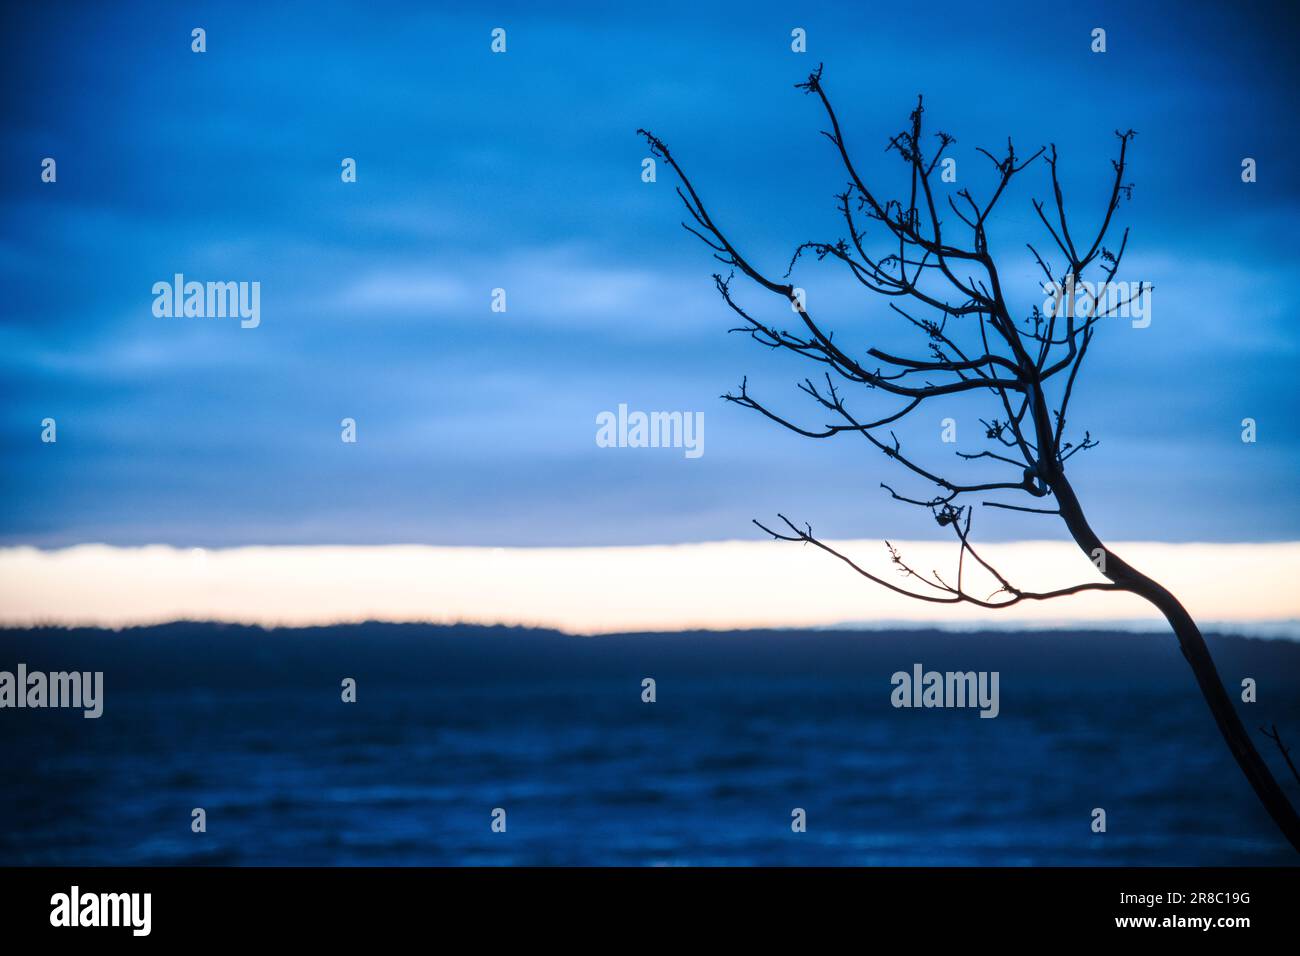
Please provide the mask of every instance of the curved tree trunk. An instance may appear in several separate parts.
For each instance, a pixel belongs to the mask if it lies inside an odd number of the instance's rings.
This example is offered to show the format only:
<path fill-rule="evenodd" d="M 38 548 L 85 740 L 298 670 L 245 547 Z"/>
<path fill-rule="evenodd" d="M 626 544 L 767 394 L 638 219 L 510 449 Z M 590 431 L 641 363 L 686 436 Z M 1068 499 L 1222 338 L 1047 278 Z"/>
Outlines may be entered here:
<path fill-rule="evenodd" d="M 1265 808 L 1294 848 L 1300 852 L 1300 818 L 1259 753 L 1238 714 L 1232 698 L 1225 688 L 1199 628 L 1177 598 L 1160 584 L 1133 568 L 1104 546 L 1090 526 L 1068 481 L 1059 473 L 1052 477 L 1051 484 L 1067 527 L 1077 544 L 1091 558 L 1098 549 L 1105 555 L 1104 573 L 1106 577 L 1153 604 L 1168 620 L 1226 743 Z"/>

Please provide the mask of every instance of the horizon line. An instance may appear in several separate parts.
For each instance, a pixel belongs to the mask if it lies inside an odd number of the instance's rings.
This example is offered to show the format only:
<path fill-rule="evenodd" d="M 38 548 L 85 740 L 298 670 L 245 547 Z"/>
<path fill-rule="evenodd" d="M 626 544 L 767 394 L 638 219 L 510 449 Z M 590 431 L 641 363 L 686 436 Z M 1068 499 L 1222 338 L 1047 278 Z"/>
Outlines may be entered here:
<path fill-rule="evenodd" d="M 1067 634 L 1147 635 L 1174 634 L 1163 620 L 1099 619 L 1077 622 L 1067 621 L 983 623 L 945 621 L 940 619 L 847 621 L 815 626 L 777 625 L 643 629 L 581 633 L 547 625 L 484 621 L 390 620 L 378 618 L 342 619 L 319 623 L 293 624 L 251 622 L 213 618 L 186 618 L 182 617 L 113 625 L 40 621 L 18 625 L 0 622 L 0 634 L 27 631 L 62 631 L 95 630 L 114 633 L 186 626 L 261 630 L 265 632 L 323 630 L 377 626 L 444 629 L 503 630 L 544 633 L 579 639 L 638 636 L 668 636 L 682 634 L 797 633 L 802 635 L 821 634 L 938 632 L 976 636 L 1021 634 L 1036 635 Z M 1285 640 L 1300 643 L 1300 619 L 1197 622 L 1205 637 L 1257 640 Z"/>

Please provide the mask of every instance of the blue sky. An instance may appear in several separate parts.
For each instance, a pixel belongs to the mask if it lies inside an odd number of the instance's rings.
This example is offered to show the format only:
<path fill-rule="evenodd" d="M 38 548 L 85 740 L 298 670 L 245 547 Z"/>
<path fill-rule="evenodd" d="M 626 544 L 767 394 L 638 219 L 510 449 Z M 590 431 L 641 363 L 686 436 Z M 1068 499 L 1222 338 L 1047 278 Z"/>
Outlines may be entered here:
<path fill-rule="evenodd" d="M 1071 462 L 1075 485 L 1101 535 L 1171 541 L 1268 541 L 1300 538 L 1300 425 L 1294 380 L 1300 348 L 1293 307 L 1297 72 L 1285 7 L 1167 4 L 927 4 L 920 14 L 898 5 L 751 3 L 740 16 L 709 4 L 485 6 L 320 3 L 294 10 L 273 4 L 35 5 L 5 11 L 0 328 L 0 543 L 57 546 L 75 543 L 565 545 L 677 543 L 757 536 L 748 521 L 782 510 L 835 537 L 936 537 L 933 522 L 878 490 L 897 475 L 866 443 L 803 441 L 718 398 L 741 379 L 792 415 L 807 410 L 792 386 L 810 370 L 724 331 L 733 323 L 712 288 L 708 251 L 682 231 L 669 177 L 642 184 L 640 125 L 662 135 L 752 257 L 780 272 L 797 242 L 838 236 L 832 197 L 843 185 L 815 103 L 792 88 L 819 62 L 868 179 L 897 185 L 897 161 L 882 150 L 922 92 L 931 124 L 956 136 L 960 183 L 984 192 L 989 180 L 975 146 L 1058 144 L 1065 187 L 1080 222 L 1091 225 L 1102 206 L 1117 127 L 1138 130 L 1121 222 L 1134 228 L 1122 277 L 1156 283 L 1150 329 L 1111 325 L 1094 345 L 1073 413 L 1102 444 Z M 150 286 L 179 272 L 198 280 L 260 281 L 263 317 L 257 330 L 220 320 L 154 318 Z M 706 412 L 706 453 L 595 447 L 595 415 L 618 407 Z M 1027 290 L 1032 271 L 1022 243 L 1044 240 L 1029 199 L 1048 196 L 1044 169 L 1035 169 L 1003 201 L 994 247 Z M 810 264 L 795 275 L 849 336 L 891 341 L 884 304 L 845 292 L 829 267 Z M 1049 518 L 1008 515 L 980 519 L 984 539 L 1056 536 Z M 39 442 L 42 418 L 58 420 L 58 444 Z M 508 53 L 489 52 L 491 28 L 507 29 Z M 790 52 L 791 28 L 807 29 L 809 53 Z M 39 182 L 44 156 L 58 159 L 58 183 Z M 1259 182 L 1241 183 L 1242 157 L 1258 159 Z M 1258 419 L 1258 443 L 1240 442 L 1240 420 Z M 341 418 L 357 419 L 358 443 L 339 441 Z M 1089 52 L 1089 31 L 1107 29 L 1108 52 Z M 340 182 L 341 158 L 357 159 L 358 182 Z M 190 52 L 192 27 L 207 29 L 207 53 Z M 494 287 L 507 289 L 508 313 L 489 310 Z M 913 440 L 937 439 L 938 408 Z M 959 436 L 975 419 L 958 409 Z"/>

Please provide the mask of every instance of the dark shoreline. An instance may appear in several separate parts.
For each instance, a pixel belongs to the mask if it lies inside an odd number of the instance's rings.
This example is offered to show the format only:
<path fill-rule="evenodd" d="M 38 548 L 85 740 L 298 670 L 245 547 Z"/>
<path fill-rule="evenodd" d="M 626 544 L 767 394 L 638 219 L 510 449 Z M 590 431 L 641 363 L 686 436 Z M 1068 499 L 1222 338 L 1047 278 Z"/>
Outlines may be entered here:
<path fill-rule="evenodd" d="M 499 626 L 366 623 L 300 628 L 275 628 L 206 622 L 180 622 L 119 630 L 53 627 L 0 630 L 0 668 L 21 659 L 32 668 L 116 671 L 121 679 L 148 681 L 154 677 L 251 686 L 271 682 L 310 683 L 344 663 L 387 680 L 454 681 L 537 676 L 593 677 L 653 667 L 667 674 L 816 677 L 891 672 L 916 661 L 949 667 L 976 667 L 1042 678 L 1188 682 L 1192 679 L 1171 634 L 1093 630 L 948 631 L 928 629 L 890 631 L 778 630 L 696 631 L 575 636 L 552 630 Z M 1300 688 L 1300 641 L 1209 634 L 1209 642 L 1226 683 L 1235 687 L 1238 673 Z"/>

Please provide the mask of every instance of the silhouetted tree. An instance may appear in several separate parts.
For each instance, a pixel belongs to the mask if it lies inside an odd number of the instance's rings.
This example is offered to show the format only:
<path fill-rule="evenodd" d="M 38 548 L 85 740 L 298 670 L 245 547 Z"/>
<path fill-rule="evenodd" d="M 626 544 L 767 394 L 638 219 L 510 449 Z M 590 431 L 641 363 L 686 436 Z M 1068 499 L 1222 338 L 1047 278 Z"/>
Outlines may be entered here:
<path fill-rule="evenodd" d="M 746 382 L 724 397 L 810 439 L 857 434 L 911 475 L 934 487 L 933 494 L 909 497 L 881 484 L 894 499 L 929 510 L 939 524 L 952 530 L 959 548 L 954 576 L 919 571 L 886 541 L 902 585 L 875 575 L 783 515 L 776 529 L 754 522 L 777 540 L 814 544 L 878 585 L 924 602 L 997 608 L 1091 591 L 1125 591 L 1147 599 L 1167 618 L 1225 741 L 1260 800 L 1292 845 L 1300 851 L 1300 819 L 1259 753 L 1240 719 L 1195 622 L 1173 594 L 1107 548 L 1092 529 L 1065 471 L 1069 459 L 1096 444 L 1089 434 L 1067 441 L 1067 417 L 1074 383 L 1100 323 L 1145 290 L 1109 304 L 1129 234 L 1126 228 L 1113 251 L 1104 244 L 1121 201 L 1132 189 L 1124 180 L 1133 131 L 1119 132 L 1111 192 L 1094 239 L 1080 244 L 1069 224 L 1053 145 L 1021 159 L 1010 141 L 1001 157 L 979 150 L 995 166 L 994 189 L 983 205 L 966 188 L 947 199 L 947 208 L 964 227 L 965 245 L 948 233 L 932 181 L 952 137 L 940 131 L 928 155 L 922 141 L 922 105 L 919 99 L 907 128 L 889 140 L 886 148 L 901 157 L 909 183 L 905 200 L 881 198 L 860 177 L 818 70 L 797 86 L 820 101 L 831 128 L 825 132 L 848 176 L 847 189 L 836 197 L 846 230 L 841 238 L 798 245 L 785 276 L 775 280 L 749 261 L 714 218 L 663 140 L 641 129 L 654 155 L 668 164 L 681 181 L 677 191 L 691 219 L 681 225 L 705 243 L 731 273 L 713 275 L 718 292 L 743 323 L 737 329 L 769 349 L 786 350 L 822 366 L 819 379 L 807 378 L 798 387 L 833 420 L 822 428 L 802 426 L 776 413 L 749 393 Z M 976 505 L 1058 516 L 1104 578 L 1047 591 L 1020 589 L 980 554 L 969 534 Z M 1014 178 L 1041 157 L 1050 174 L 1054 202 L 1032 204 L 1065 264 L 1057 275 L 1032 243 L 1028 247 L 1049 288 L 1065 290 L 1063 308 L 1037 308 L 1017 323 L 989 245 L 985 224 Z M 859 355 L 812 315 L 799 289 L 786 281 L 801 256 L 838 263 L 868 291 L 886 297 L 900 322 L 911 323 L 927 351 L 909 357 L 870 347 Z M 949 478 L 917 462 L 889 428 L 932 399 L 966 393 L 986 396 L 992 409 L 982 421 L 986 446 L 978 452 L 957 452 L 967 468 L 992 465 L 1011 472 L 993 481 Z M 736 271 L 787 303 L 800 322 L 794 332 L 766 323 L 741 305 L 731 291 Z M 868 416 L 850 408 L 844 391 L 855 386 L 893 400 L 894 407 Z M 998 585 L 986 598 L 970 592 L 972 570 Z M 971 500 L 970 496 L 1003 498 L 1014 493 L 1021 501 Z M 873 221 L 879 236 L 869 242 L 865 231 Z M 1071 307 L 1083 288 L 1082 310 Z"/>

